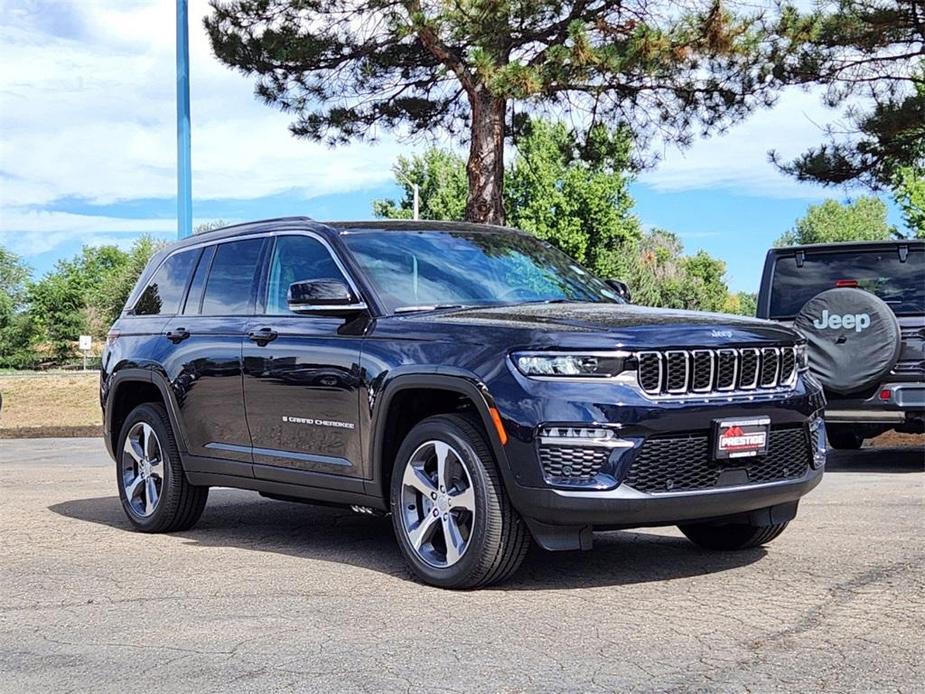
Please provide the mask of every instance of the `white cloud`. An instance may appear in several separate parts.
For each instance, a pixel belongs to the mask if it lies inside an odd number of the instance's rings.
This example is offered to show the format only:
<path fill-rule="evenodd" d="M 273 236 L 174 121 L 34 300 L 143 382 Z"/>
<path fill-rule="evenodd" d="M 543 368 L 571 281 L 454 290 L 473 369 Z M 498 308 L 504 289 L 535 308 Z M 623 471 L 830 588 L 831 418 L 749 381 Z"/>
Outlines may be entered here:
<path fill-rule="evenodd" d="M 802 183 L 780 173 L 768 159 L 769 150 L 775 149 L 784 160 L 792 159 L 807 149 L 820 143 L 824 136 L 821 125 L 833 120 L 838 114 L 822 105 L 820 92 L 791 89 L 784 92 L 774 108 L 754 113 L 749 119 L 731 128 L 721 136 L 698 140 L 689 149 L 681 151 L 674 147 L 666 149 L 658 166 L 639 177 L 641 182 L 661 191 L 672 191 L 711 188 L 723 188 L 756 195 L 799 198 L 817 198 L 825 192 L 818 186 Z"/>
<path fill-rule="evenodd" d="M 0 233 L 25 232 L 14 240 L 21 252 L 36 253 L 62 241 L 112 231 L 172 230 L 172 222 L 135 220 L 33 214 L 56 200 L 75 198 L 98 204 L 146 198 L 169 198 L 175 196 L 175 3 L 165 0 L 55 2 L 51 0 L 0 1 L 0 184 Z M 193 140 L 193 191 L 195 199 L 251 199 L 288 191 L 309 197 L 366 188 L 391 179 L 390 165 L 409 148 L 387 135 L 378 144 L 357 144 L 336 149 L 293 138 L 287 130 L 290 119 L 253 98 L 253 80 L 228 69 L 213 57 L 201 21 L 209 9 L 205 0 L 190 0 L 190 19 Z M 825 122 L 832 114 L 824 111 L 816 94 L 787 93 L 773 111 L 760 112 L 725 136 L 699 142 L 685 152 L 667 151 L 660 166 L 642 176 L 642 182 L 661 190 L 722 187 L 759 194 L 815 198 L 819 190 L 790 181 L 766 162 L 766 151 L 774 146 L 789 156 L 818 141 L 821 134 L 810 118 Z"/>
<path fill-rule="evenodd" d="M 101 204 L 130 199 L 173 196 L 175 192 L 175 140 L 174 2 L 52 4 L 45 13 L 69 12 L 73 15 L 59 33 L 49 33 L 36 13 L 22 8 L 4 8 L 5 24 L 0 27 L 0 64 L 11 67 L 0 74 L 2 168 L 17 179 L 11 186 L 4 183 L 0 199 L 4 206 L 43 205 L 61 197 L 75 197 Z M 290 118 L 254 100 L 252 81 L 227 69 L 213 58 L 201 21 L 208 8 L 205 2 L 194 0 L 190 7 L 191 83 L 193 122 L 193 185 L 196 198 L 254 198 L 293 189 L 309 197 L 354 189 L 388 180 L 390 165 L 400 150 L 395 141 L 338 148 L 336 153 L 326 146 L 293 138 L 286 129 Z"/>

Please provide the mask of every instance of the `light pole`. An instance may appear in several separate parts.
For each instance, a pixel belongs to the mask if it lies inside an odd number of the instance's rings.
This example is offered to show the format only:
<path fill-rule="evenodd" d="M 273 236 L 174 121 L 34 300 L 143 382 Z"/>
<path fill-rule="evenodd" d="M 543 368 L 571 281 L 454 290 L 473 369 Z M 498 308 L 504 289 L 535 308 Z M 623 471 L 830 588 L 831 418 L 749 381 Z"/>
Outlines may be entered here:
<path fill-rule="evenodd" d="M 192 234 L 191 160 L 190 106 L 189 85 L 188 16 L 188 0 L 177 0 L 176 17 L 176 66 L 177 84 L 176 88 L 177 112 L 177 200 L 178 238 L 182 239 Z"/>

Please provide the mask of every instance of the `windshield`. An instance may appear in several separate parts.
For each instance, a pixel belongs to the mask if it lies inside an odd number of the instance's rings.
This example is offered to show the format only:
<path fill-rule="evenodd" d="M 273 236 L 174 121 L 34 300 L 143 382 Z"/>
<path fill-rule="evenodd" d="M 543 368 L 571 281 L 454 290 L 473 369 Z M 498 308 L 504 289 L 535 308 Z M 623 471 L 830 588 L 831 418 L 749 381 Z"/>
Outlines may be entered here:
<path fill-rule="evenodd" d="M 620 303 L 621 299 L 603 282 L 595 278 L 564 254 L 539 240 L 523 234 L 477 231 L 350 231 L 343 236 L 344 242 L 367 275 L 390 312 L 406 312 L 446 306 L 463 306 L 552 301 L 570 301 Z"/>
<path fill-rule="evenodd" d="M 858 287 L 876 295 L 889 305 L 897 315 L 925 313 L 925 251 L 910 249 L 905 262 L 901 262 L 896 246 L 882 249 L 858 251 L 807 252 L 802 267 L 798 266 L 795 256 L 779 257 L 775 264 L 771 290 L 770 314 L 771 318 L 788 319 L 794 317 L 809 300 L 822 291 L 837 287 Z"/>

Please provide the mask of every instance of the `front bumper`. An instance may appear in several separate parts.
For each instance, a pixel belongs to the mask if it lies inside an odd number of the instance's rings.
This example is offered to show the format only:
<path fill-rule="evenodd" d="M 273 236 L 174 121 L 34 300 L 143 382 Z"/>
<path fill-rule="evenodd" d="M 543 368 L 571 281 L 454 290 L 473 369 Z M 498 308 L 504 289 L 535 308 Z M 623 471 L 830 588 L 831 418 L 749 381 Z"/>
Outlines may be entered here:
<path fill-rule="evenodd" d="M 611 529 L 650 526 L 674 525 L 688 521 L 703 521 L 743 514 L 757 510 L 795 502 L 821 482 L 824 467 L 816 469 L 810 468 L 802 478 L 770 483 L 723 487 L 676 493 L 644 494 L 624 485 L 605 491 L 572 491 L 518 487 L 510 490 L 513 503 L 522 515 L 545 524 L 557 526 L 591 526 Z"/>

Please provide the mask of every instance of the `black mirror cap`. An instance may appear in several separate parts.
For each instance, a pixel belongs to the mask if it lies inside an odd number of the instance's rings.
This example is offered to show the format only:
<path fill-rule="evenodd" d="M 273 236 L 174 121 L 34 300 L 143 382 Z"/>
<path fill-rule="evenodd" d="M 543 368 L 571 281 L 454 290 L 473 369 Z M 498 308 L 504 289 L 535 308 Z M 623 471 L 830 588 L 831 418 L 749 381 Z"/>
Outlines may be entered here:
<path fill-rule="evenodd" d="M 366 309 L 365 304 L 358 299 L 347 284 L 339 279 L 319 279 L 293 282 L 288 288 L 287 302 L 291 311 L 298 313 L 340 313 Z"/>
<path fill-rule="evenodd" d="M 618 296 L 628 303 L 631 303 L 631 293 L 626 282 L 618 279 L 608 279 L 604 282 L 619 295 Z"/>

